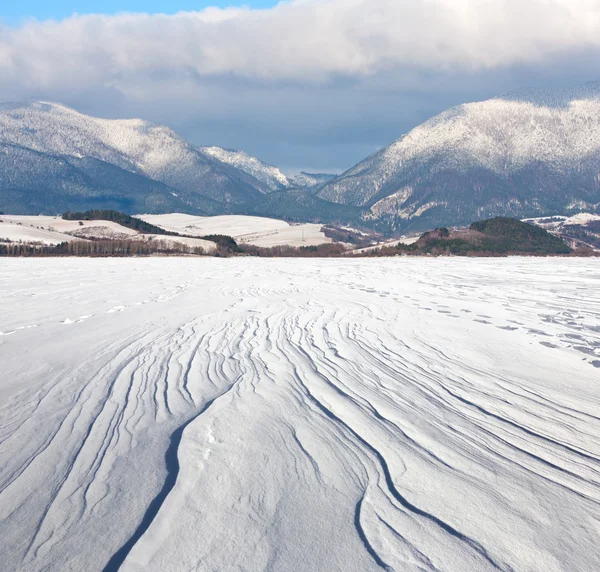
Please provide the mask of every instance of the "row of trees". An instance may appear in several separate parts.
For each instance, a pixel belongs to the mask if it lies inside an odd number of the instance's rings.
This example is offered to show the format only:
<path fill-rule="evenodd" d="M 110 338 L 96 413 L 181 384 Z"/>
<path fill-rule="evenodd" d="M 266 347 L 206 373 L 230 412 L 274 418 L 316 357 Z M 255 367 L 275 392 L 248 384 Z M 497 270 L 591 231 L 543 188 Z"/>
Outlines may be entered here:
<path fill-rule="evenodd" d="M 271 258 L 272 257 L 278 257 L 315 258 L 340 257 L 348 251 L 342 244 L 336 243 L 327 243 L 322 245 L 296 247 L 284 245 L 266 248 L 249 245 L 245 245 L 241 246 L 242 252 L 251 256 Z"/>
<path fill-rule="evenodd" d="M 159 240 L 145 241 L 121 240 L 97 240 L 93 241 L 77 241 L 65 242 L 55 245 L 49 245 L 26 243 L 10 242 L 0 243 L 0 256 L 29 257 L 64 256 L 99 257 L 122 257 L 139 256 L 155 254 L 180 254 L 206 255 L 205 249 L 198 247 L 191 247 L 187 245 Z"/>

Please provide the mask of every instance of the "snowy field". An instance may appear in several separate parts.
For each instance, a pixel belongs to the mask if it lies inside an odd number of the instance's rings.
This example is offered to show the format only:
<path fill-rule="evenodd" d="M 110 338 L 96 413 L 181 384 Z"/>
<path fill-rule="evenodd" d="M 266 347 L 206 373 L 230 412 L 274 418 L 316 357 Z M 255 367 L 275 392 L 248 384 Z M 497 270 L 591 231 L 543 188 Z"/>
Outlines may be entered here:
<path fill-rule="evenodd" d="M 55 245 L 64 242 L 68 242 L 78 240 L 77 238 L 64 234 L 43 228 L 30 225 L 26 225 L 4 220 L 0 225 L 0 240 L 8 240 L 14 242 L 34 242 L 49 245 Z"/>
<path fill-rule="evenodd" d="M 90 229 L 100 229 L 104 232 L 96 237 L 101 238 L 112 238 L 133 237 L 139 235 L 136 231 L 110 221 L 74 221 L 64 220 L 60 217 L 55 216 L 1 215 L 0 220 L 0 238 L 25 242 L 40 242 L 46 244 L 58 244 L 62 242 L 77 240 L 77 238 L 65 233 L 72 232 L 90 231 Z"/>
<path fill-rule="evenodd" d="M 600 569 L 600 265 L 592 259 L 406 259 L 348 260 L 155 258 L 151 259 L 4 259 L 0 276 L 0 569 L 10 571 L 343 571 L 495 571 L 592 572 Z"/>
<path fill-rule="evenodd" d="M 166 245 L 181 244 L 191 247 L 201 247 L 208 253 L 214 252 L 216 248 L 216 243 L 198 238 L 170 236 L 154 234 L 141 234 L 134 230 L 111 221 L 99 220 L 86 221 L 70 220 L 64 220 L 60 216 L 50 216 L 1 215 L 0 220 L 0 239 L 7 239 L 14 242 L 34 242 L 50 245 L 90 238 L 102 239 L 125 240 L 129 239 L 160 242 Z"/>
<path fill-rule="evenodd" d="M 282 220 L 260 217 L 240 215 L 227 215 L 204 217 L 179 213 L 156 215 L 136 215 L 143 220 L 166 230 L 194 236 L 205 236 L 215 234 L 222 234 L 230 236 L 240 243 L 253 245 L 261 247 L 271 247 L 284 245 L 297 247 L 306 246 L 314 246 L 332 242 L 321 230 L 324 225 L 311 223 L 292 225 Z"/>

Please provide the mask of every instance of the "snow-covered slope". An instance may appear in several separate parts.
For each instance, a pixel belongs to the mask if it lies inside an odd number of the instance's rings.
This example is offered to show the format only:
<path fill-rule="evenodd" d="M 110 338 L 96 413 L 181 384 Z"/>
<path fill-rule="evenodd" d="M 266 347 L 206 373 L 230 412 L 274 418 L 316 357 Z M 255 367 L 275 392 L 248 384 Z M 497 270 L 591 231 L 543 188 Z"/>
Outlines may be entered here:
<path fill-rule="evenodd" d="M 247 173 L 267 185 L 266 191 L 275 191 L 293 188 L 309 189 L 327 182 L 335 178 L 333 174 L 301 172 L 289 178 L 278 168 L 265 163 L 243 151 L 225 149 L 220 147 L 213 146 L 209 147 L 200 147 L 201 151 L 211 157 Z"/>
<path fill-rule="evenodd" d="M 0 221 L 0 241 L 4 241 L 30 243 L 38 243 L 48 245 L 56 245 L 65 242 L 69 242 L 77 239 L 76 237 L 67 235 L 59 232 L 15 222 L 2 218 Z"/>
<path fill-rule="evenodd" d="M 0 220 L 0 240 L 7 240 L 13 242 L 56 244 L 81 239 L 97 239 L 151 241 L 163 244 L 168 248 L 173 245 L 181 244 L 191 247 L 201 247 L 208 253 L 212 252 L 217 248 L 215 242 L 195 238 L 142 233 L 114 222 L 105 220 L 65 220 L 60 217 L 46 216 L 27 216 L 1 215 Z"/>
<path fill-rule="evenodd" d="M 40 242 L 46 244 L 57 244 L 74 240 L 78 238 L 108 239 L 115 240 L 119 239 L 126 240 L 140 236 L 138 232 L 111 221 L 94 220 L 90 221 L 65 220 L 59 217 L 45 216 L 28 216 L 0 215 L 0 239 L 9 240 L 15 242 Z"/>
<path fill-rule="evenodd" d="M 307 246 L 318 245 L 333 242 L 323 234 L 321 224 L 300 224 L 292 225 L 282 220 L 261 217 L 234 215 L 229 215 L 206 217 L 195 216 L 178 213 L 159 215 L 137 215 L 140 219 L 169 231 L 194 236 L 204 236 L 218 234 L 230 236 L 240 243 L 264 247 L 283 246 Z"/>
<path fill-rule="evenodd" d="M 301 172 L 291 177 L 292 184 L 297 187 L 302 188 L 311 188 L 316 186 L 321 185 L 331 180 L 336 178 L 336 175 L 323 173 L 315 173 Z"/>
<path fill-rule="evenodd" d="M 0 539 L 1 569 L 13 572 L 145 571 L 348 572 L 594 572 L 600 570 L 600 383 L 600 273 L 592 259 L 450 259 L 327 260 L 189 259 L 8 259 L 0 267 Z"/>
<path fill-rule="evenodd" d="M 11 188 L 20 186 L 27 191 L 32 186 L 44 187 L 50 184 L 28 170 L 28 162 L 15 156 L 16 151 L 41 154 L 40 160 L 46 160 L 50 157 L 78 168 L 82 162 L 92 159 L 152 182 L 159 182 L 168 187 L 161 190 L 170 196 L 172 201 L 183 203 L 190 210 L 206 211 L 211 200 L 220 203 L 239 203 L 259 196 L 262 184 L 246 173 L 210 157 L 185 141 L 168 128 L 137 119 L 127 120 L 109 120 L 90 117 L 58 104 L 42 102 L 25 104 L 0 104 L 0 159 L 5 155 L 4 161 L 0 161 L 0 178 L 6 178 L 8 172 L 14 180 Z M 69 179 L 69 173 L 57 172 L 56 177 L 62 182 Z M 111 183 L 104 174 L 100 183 L 110 190 Z"/>
<path fill-rule="evenodd" d="M 235 168 L 247 173 L 259 181 L 263 182 L 266 186 L 264 192 L 279 190 L 290 187 L 291 184 L 287 177 L 277 168 L 267 164 L 243 151 L 226 149 L 215 146 L 199 147 L 200 151 L 211 158 L 216 159 Z"/>
<path fill-rule="evenodd" d="M 591 248 L 596 250 L 600 250 L 600 215 L 588 213 L 581 213 L 569 217 L 563 216 L 557 216 L 528 219 L 526 221 L 541 227 L 550 232 L 560 237 L 574 248 Z"/>
<path fill-rule="evenodd" d="M 80 230 L 87 231 L 91 229 L 98 228 L 108 229 L 109 233 L 104 236 L 107 238 L 113 238 L 113 236 L 139 236 L 137 231 L 123 226 L 115 222 L 106 220 L 66 220 L 61 217 L 43 216 L 27 216 L 1 215 L 0 220 L 7 222 L 24 226 L 22 227 L 38 228 L 60 233 L 70 233 Z"/>
<path fill-rule="evenodd" d="M 595 210 L 600 208 L 600 83 L 595 82 L 567 90 L 526 90 L 482 102 L 460 105 L 433 118 L 323 187 L 317 192 L 321 198 L 346 204 L 370 206 L 372 218 L 406 226 L 409 219 L 417 218 L 449 225 L 470 222 L 474 219 L 501 214 L 528 216 L 562 211 Z"/>

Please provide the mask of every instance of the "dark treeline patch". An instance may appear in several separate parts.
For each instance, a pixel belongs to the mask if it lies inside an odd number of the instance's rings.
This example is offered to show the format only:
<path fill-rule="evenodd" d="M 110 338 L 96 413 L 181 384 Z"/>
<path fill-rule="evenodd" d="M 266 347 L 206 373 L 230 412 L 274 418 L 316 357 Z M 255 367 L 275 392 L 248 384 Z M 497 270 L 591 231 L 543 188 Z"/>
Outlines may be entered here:
<path fill-rule="evenodd" d="M 83 212 L 67 212 L 62 215 L 63 220 L 101 220 L 114 222 L 123 226 L 137 231 L 143 234 L 154 234 L 174 236 L 179 236 L 178 233 L 166 231 L 160 227 L 153 225 L 135 217 L 113 210 L 91 210 Z"/>
<path fill-rule="evenodd" d="M 320 245 L 316 245 L 296 247 L 285 245 L 270 247 L 259 247 L 251 245 L 243 245 L 241 248 L 245 255 L 268 258 L 279 257 L 317 258 L 340 257 L 349 251 L 343 245 L 335 243 L 325 243 Z"/>
<path fill-rule="evenodd" d="M 323 234 L 335 242 L 341 242 L 354 245 L 356 247 L 366 247 L 371 245 L 375 241 L 382 238 L 382 235 L 373 232 L 368 234 L 345 228 L 341 228 L 330 225 L 324 225 L 322 229 Z"/>
<path fill-rule="evenodd" d="M 214 242 L 217 246 L 216 256 L 230 256 L 230 255 L 242 253 L 242 250 L 235 240 L 230 235 L 214 234 L 212 235 L 207 235 L 202 237 L 203 240 Z"/>
<path fill-rule="evenodd" d="M 572 249 L 562 240 L 543 229 L 513 218 L 497 217 L 489 220 L 475 222 L 467 229 L 450 230 L 444 227 L 424 233 L 417 242 L 411 245 L 400 244 L 393 247 L 383 247 L 374 251 L 359 254 L 361 256 L 388 256 L 400 254 L 415 255 L 497 256 L 501 256 L 525 254 L 530 255 L 565 255 L 573 253 Z"/>
<path fill-rule="evenodd" d="M 54 245 L 47 245 L 17 242 L 0 242 L 0 256 L 19 257 L 49 257 L 64 256 L 97 257 L 121 257 L 144 256 L 155 254 L 188 255 L 206 255 L 204 249 L 200 247 L 191 247 L 187 245 L 157 240 L 142 241 L 132 240 L 96 240 L 92 241 L 77 241 L 65 242 Z"/>

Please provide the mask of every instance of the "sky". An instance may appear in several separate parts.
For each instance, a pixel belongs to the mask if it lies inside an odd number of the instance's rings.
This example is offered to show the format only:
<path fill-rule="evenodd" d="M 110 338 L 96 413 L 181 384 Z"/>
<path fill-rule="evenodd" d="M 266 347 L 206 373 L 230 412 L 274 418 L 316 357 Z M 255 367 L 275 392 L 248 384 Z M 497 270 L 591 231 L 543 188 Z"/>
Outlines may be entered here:
<path fill-rule="evenodd" d="M 211 6 L 225 8 L 232 6 L 248 6 L 252 8 L 270 8 L 277 4 L 277 0 L 187 0 L 183 1 L 161 0 L 100 0 L 83 2 L 79 0 L 20 0 L 7 2 L 0 9 L 0 17 L 6 22 L 14 24 L 30 18 L 43 19 L 63 19 L 76 13 L 81 14 L 114 14 L 126 12 L 131 12 L 157 14 L 157 13 L 172 14 L 183 11 L 198 11 Z"/>
<path fill-rule="evenodd" d="M 600 0 L 299 0 L 275 1 L 107 0 L 101 2 L 22 0 L 0 4 L 0 101 L 43 100 L 59 102 L 91 115 L 113 118 L 138 117 L 167 125 L 194 143 L 242 149 L 288 171 L 341 172 L 439 112 L 460 103 L 482 100 L 525 87 L 561 87 L 600 79 Z"/>

